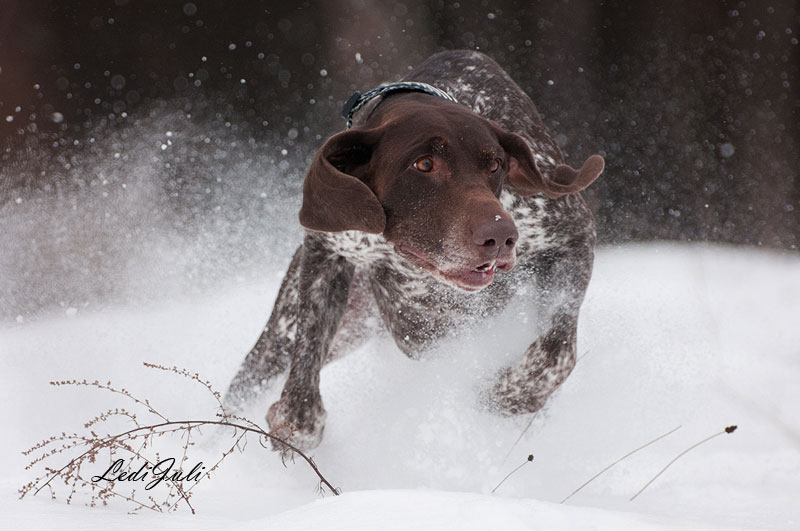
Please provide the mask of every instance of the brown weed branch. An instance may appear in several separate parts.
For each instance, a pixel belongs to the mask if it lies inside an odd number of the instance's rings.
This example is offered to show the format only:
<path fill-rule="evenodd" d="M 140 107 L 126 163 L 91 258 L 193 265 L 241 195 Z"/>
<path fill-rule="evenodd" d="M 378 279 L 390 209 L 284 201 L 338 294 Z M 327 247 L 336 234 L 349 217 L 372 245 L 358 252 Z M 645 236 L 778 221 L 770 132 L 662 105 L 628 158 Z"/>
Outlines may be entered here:
<path fill-rule="evenodd" d="M 175 510 L 182 500 L 194 514 L 195 510 L 190 501 L 191 492 L 198 482 L 217 470 L 225 458 L 237 449 L 244 451 L 247 434 L 256 434 L 262 447 L 267 447 L 265 441 L 271 441 L 274 447 L 280 449 L 282 461 L 288 456 L 299 455 L 311 468 L 318 477 L 320 490 L 326 487 L 337 496 L 340 492 L 323 475 L 313 459 L 282 437 L 266 431 L 250 419 L 229 413 L 223 405 L 220 393 L 214 390 L 211 382 L 185 369 L 145 363 L 148 368 L 171 372 L 195 381 L 207 389 L 216 401 L 218 407 L 217 420 L 171 420 L 146 400 L 138 398 L 124 388 L 116 388 L 109 382 L 78 380 L 64 380 L 50 383 L 55 386 L 69 385 L 94 387 L 124 396 L 148 413 L 159 418 L 161 422 L 150 423 L 141 421 L 135 412 L 122 408 L 108 409 L 83 424 L 89 433 L 84 435 L 63 432 L 43 440 L 24 451 L 25 455 L 42 452 L 31 459 L 28 469 L 56 456 L 83 446 L 87 449 L 58 469 L 45 466 L 46 473 L 18 489 L 21 498 L 30 493 L 34 496 L 47 487 L 55 500 L 54 480 L 58 478 L 70 489 L 66 502 L 71 503 L 74 495 L 81 489 L 87 488 L 92 492 L 89 505 L 94 506 L 99 502 L 105 504 L 113 497 L 121 498 L 135 505 L 134 512 L 145 507 L 159 512 Z M 115 462 L 116 452 L 125 452 L 142 460 L 151 467 L 155 477 L 157 464 L 162 461 L 157 451 L 155 461 L 146 457 L 143 451 L 154 446 L 154 438 L 178 433 L 186 440 L 182 444 L 181 466 L 188 458 L 188 449 L 195 444 L 191 436 L 203 426 L 218 426 L 234 429 L 234 443 L 208 471 L 194 479 L 195 483 L 188 488 L 182 487 L 180 479 L 165 476 L 162 481 L 169 486 L 165 499 L 159 502 L 151 494 L 147 494 L 148 503 L 137 497 L 136 488 L 127 494 L 118 491 L 117 479 L 103 479 L 109 483 L 100 485 L 81 476 L 81 468 L 86 462 L 94 463 L 102 450 L 107 450 L 111 462 Z M 99 424 L 109 421 L 113 418 L 122 418 L 134 423 L 134 428 L 103 436 L 98 435 L 95 430 Z"/>

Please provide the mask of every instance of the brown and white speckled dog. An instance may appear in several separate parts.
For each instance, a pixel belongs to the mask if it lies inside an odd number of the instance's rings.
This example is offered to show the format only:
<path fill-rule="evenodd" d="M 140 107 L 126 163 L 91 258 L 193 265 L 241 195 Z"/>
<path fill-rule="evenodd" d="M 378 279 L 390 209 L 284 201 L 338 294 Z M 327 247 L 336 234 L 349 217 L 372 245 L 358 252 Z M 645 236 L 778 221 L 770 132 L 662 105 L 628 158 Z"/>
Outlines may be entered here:
<path fill-rule="evenodd" d="M 595 237 L 593 217 L 578 192 L 593 182 L 604 168 L 601 156 L 591 156 L 579 171 L 564 165 L 563 155 L 540 118 L 532 101 L 492 59 L 471 50 L 437 53 L 407 75 L 407 80 L 429 84 L 450 94 L 458 103 L 417 91 L 395 92 L 371 101 L 357 112 L 354 127 L 329 138 L 319 151 L 305 179 L 300 222 L 308 231 L 287 272 L 268 323 L 231 384 L 226 400 L 234 405 L 250 399 L 288 366 L 289 372 L 280 400 L 270 406 L 267 417 L 273 431 L 290 424 L 294 431 L 291 441 L 305 450 L 320 444 L 326 415 L 319 390 L 320 368 L 334 353 L 347 348 L 347 337 L 359 337 L 356 329 L 371 306 L 379 311 L 383 323 L 403 352 L 413 357 L 458 326 L 481 326 L 482 318 L 503 308 L 515 292 L 525 290 L 536 303 L 540 335 L 527 349 L 520 363 L 501 372 L 487 396 L 495 409 L 508 414 L 538 411 L 571 371 L 576 363 L 576 332 L 579 309 L 591 275 Z"/>

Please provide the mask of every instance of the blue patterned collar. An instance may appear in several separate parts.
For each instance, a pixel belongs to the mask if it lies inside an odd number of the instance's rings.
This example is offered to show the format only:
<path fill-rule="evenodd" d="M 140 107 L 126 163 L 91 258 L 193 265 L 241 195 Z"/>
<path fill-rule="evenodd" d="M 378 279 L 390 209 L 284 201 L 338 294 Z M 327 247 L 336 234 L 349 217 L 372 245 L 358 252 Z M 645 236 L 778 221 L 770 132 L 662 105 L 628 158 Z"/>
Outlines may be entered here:
<path fill-rule="evenodd" d="M 379 86 L 364 93 L 356 91 L 347 101 L 344 105 L 342 111 L 342 115 L 346 122 L 346 129 L 351 128 L 354 114 L 373 98 L 385 95 L 389 93 L 401 91 L 412 91 L 421 92 L 437 96 L 452 102 L 458 103 L 456 99 L 448 93 L 442 90 L 428 84 L 420 82 L 396 82 Z"/>

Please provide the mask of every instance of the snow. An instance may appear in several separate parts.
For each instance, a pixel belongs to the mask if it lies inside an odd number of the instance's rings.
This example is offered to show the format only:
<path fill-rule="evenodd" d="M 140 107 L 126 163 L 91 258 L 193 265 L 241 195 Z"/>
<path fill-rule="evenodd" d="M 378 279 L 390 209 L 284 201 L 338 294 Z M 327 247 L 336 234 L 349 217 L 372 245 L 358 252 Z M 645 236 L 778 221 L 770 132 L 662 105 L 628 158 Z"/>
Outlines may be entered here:
<path fill-rule="evenodd" d="M 276 455 L 251 441 L 244 453 L 228 456 L 218 474 L 198 485 L 192 501 L 198 513 L 126 515 L 130 507 L 120 503 L 95 509 L 41 495 L 18 500 L 17 488 L 33 478 L 20 451 L 50 434 L 79 429 L 84 421 L 117 402 L 99 390 L 50 387 L 47 381 L 67 378 L 108 379 L 149 399 L 175 417 L 213 417 L 214 404 L 194 382 L 142 367 L 142 360 L 196 370 L 223 391 L 266 320 L 280 281 L 273 271 L 263 271 L 261 282 L 233 281 L 208 293 L 57 313 L 34 322 L 9 320 L 1 325 L 0 421 L 5 428 L 0 455 L 0 529 L 141 529 L 387 529 L 691 529 L 742 528 L 797 529 L 800 525 L 800 326 L 800 259 L 797 255 L 747 248 L 661 243 L 598 249 L 593 279 L 580 317 L 578 367 L 516 444 L 532 417 L 501 418 L 480 408 L 478 397 L 495 369 L 517 358 L 532 332 L 522 327 L 513 307 L 481 331 L 449 341 L 421 360 L 408 360 L 383 336 L 324 368 L 320 382 L 328 418 L 323 444 L 312 453 L 322 472 L 344 495 L 319 497 L 313 473 L 301 460 L 284 468 Z M 628 500 L 679 452 L 732 424 L 740 426 L 734 434 L 717 437 L 676 462 L 634 502 Z M 681 429 L 618 464 L 562 505 L 560 501 L 587 479 L 619 457 L 679 425 Z M 191 453 L 191 460 L 215 461 L 227 440 L 213 434 Z M 267 396 L 245 413 L 258 423 L 281 389 L 278 381 Z M 536 456 L 492 494 L 492 489 L 530 454 Z"/>

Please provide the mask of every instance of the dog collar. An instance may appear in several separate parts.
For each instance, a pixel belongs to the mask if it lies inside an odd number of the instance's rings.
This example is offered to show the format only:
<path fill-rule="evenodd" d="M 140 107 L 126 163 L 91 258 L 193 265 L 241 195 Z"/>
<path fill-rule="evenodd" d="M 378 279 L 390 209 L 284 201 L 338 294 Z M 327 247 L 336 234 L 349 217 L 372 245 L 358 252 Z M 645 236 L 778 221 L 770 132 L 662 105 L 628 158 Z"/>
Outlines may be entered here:
<path fill-rule="evenodd" d="M 394 92 L 403 91 L 410 91 L 421 92 L 437 96 L 452 102 L 458 103 L 456 99 L 448 93 L 438 88 L 428 84 L 420 82 L 396 82 L 382 85 L 372 89 L 364 93 L 357 91 L 353 93 L 343 106 L 342 112 L 342 116 L 346 121 L 346 129 L 351 128 L 354 114 L 368 102 L 372 99 L 381 96 Z"/>

